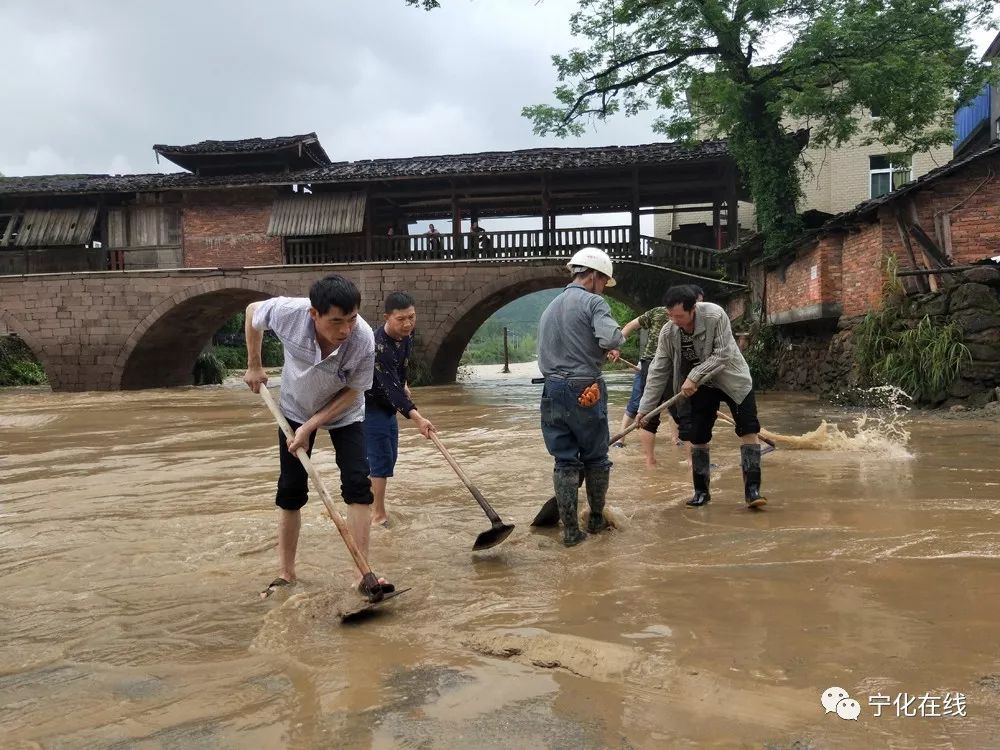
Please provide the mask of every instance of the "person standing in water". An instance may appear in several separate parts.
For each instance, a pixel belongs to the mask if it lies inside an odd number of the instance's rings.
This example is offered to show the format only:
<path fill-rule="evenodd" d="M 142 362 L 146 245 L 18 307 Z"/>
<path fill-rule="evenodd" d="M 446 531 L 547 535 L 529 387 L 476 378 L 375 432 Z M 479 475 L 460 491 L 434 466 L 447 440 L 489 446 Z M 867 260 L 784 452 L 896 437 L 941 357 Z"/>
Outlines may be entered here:
<path fill-rule="evenodd" d="M 603 513 L 612 464 L 608 457 L 609 430 L 607 415 L 607 389 L 600 370 L 606 354 L 616 361 L 625 338 L 606 301 L 600 296 L 604 289 L 614 285 L 612 262 L 605 252 L 595 247 L 586 247 L 577 252 L 567 265 L 573 280 L 546 308 L 540 319 L 538 335 L 538 366 L 545 380 L 540 405 L 542 433 L 547 450 L 554 459 L 553 483 L 566 546 L 574 546 L 587 537 L 580 529 L 577 514 L 579 476 L 584 473 L 590 510 L 588 532 L 597 533 L 607 526 Z"/>
<path fill-rule="evenodd" d="M 398 454 L 398 431 L 397 412 L 413 422 L 422 435 L 427 439 L 434 428 L 433 424 L 421 415 L 412 401 L 408 381 L 408 367 L 413 345 L 412 335 L 416 324 L 415 302 L 406 292 L 393 292 L 384 301 L 384 323 L 374 334 L 375 360 L 372 386 L 365 394 L 365 420 L 364 425 L 371 481 L 374 497 L 373 525 L 389 526 L 385 503 L 387 480 L 392 477 Z"/>
<path fill-rule="evenodd" d="M 752 379 L 749 368 L 733 336 L 728 315 L 719 305 L 697 301 L 697 292 L 689 286 L 674 286 L 667 291 L 664 302 L 670 319 L 661 331 L 655 356 L 650 365 L 646 388 L 640 405 L 638 419 L 643 424 L 646 415 L 660 403 L 660 393 L 683 393 L 686 398 L 674 411 L 679 428 L 680 439 L 691 441 L 691 459 L 694 494 L 686 503 L 689 507 L 702 507 L 710 501 L 710 461 L 709 446 L 718 409 L 723 401 L 728 404 L 734 420 L 736 433 L 741 439 L 741 459 L 747 508 L 759 508 L 767 502 L 761 491 L 761 453 L 758 441 L 759 425 Z M 706 374 L 720 365 L 723 369 L 712 376 L 711 383 L 705 382 Z"/>
<path fill-rule="evenodd" d="M 341 275 L 330 275 L 312 284 L 308 298 L 278 297 L 252 303 L 246 309 L 245 331 L 249 363 L 243 380 L 256 394 L 269 380 L 260 359 L 264 331 L 272 330 L 284 346 L 284 356 L 279 407 L 295 434 L 290 440 L 279 430 L 278 446 L 280 471 L 277 483 L 279 574 L 261 594 L 262 599 L 296 581 L 295 562 L 301 524 L 301 509 L 308 501 L 308 475 L 295 453 L 301 447 L 311 454 L 317 430 L 328 430 L 334 448 L 341 479 L 341 494 L 347 506 L 347 523 L 351 534 L 364 559 L 368 559 L 372 495 L 363 425 L 365 392 L 372 384 L 375 354 L 373 330 L 359 315 L 361 296 L 355 284 Z M 391 593 L 395 587 L 383 578 L 377 579 L 382 593 Z M 355 587 L 363 585 L 361 571 L 354 570 Z M 379 592 L 358 589 L 370 598 Z"/>

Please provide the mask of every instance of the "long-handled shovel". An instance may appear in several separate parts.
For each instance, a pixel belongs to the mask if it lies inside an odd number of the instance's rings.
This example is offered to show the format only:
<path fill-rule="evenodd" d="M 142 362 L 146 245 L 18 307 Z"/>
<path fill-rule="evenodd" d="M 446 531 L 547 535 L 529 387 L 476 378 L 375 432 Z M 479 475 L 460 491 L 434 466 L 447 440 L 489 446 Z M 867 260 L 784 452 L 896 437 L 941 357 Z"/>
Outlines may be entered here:
<path fill-rule="evenodd" d="M 530 526 L 541 527 L 549 527 L 558 525 L 559 519 L 557 499 L 553 496 L 546 501 L 532 522 Z M 647 419 L 656 415 L 672 406 L 685 397 L 679 392 L 646 414 Z M 610 439 L 609 445 L 612 445 L 620 440 L 639 427 L 638 422 L 634 422 L 627 428 Z M 712 369 L 703 377 L 702 382 L 706 381 L 724 366 L 720 364 Z M 581 486 L 583 481 L 581 471 Z"/>
<path fill-rule="evenodd" d="M 429 432 L 430 438 L 460 479 L 476 500 L 492 524 L 491 528 L 479 534 L 473 546 L 474 551 L 484 550 L 500 544 L 511 534 L 515 527 L 513 524 L 505 524 L 484 497 L 478 488 L 472 484 L 468 477 L 449 453 L 434 431 Z"/>
<path fill-rule="evenodd" d="M 334 523 L 363 578 L 361 588 L 367 592 L 367 601 L 359 606 L 342 609 L 339 613 L 342 620 L 352 618 L 364 612 L 372 610 L 377 605 L 408 591 L 410 589 L 398 589 L 389 593 L 383 592 L 381 585 L 357 546 L 346 523 L 335 510 L 327 489 L 318 474 L 305 449 L 298 448 L 296 454 L 305 469 L 314 486 L 318 490 L 329 516 Z M 294 433 L 266 387 L 261 385 L 259 392 L 267 407 L 274 417 L 285 436 L 289 439 L 294 438 Z"/>

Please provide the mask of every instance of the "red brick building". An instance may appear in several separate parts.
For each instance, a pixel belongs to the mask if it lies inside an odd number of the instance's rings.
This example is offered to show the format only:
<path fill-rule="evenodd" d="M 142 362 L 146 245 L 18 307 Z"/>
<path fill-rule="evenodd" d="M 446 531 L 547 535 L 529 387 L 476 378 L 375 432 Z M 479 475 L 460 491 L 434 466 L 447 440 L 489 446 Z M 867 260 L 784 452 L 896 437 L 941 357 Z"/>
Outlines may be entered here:
<path fill-rule="evenodd" d="M 835 217 L 804 236 L 792 261 L 767 271 L 757 269 L 755 294 L 763 304 L 769 322 L 780 325 L 824 321 L 829 324 L 861 315 L 880 306 L 888 259 L 894 258 L 900 272 L 965 265 L 1000 254 L 1000 144 L 966 158 L 954 161 L 895 191 Z M 903 276 L 904 283 L 911 292 L 925 291 L 938 286 L 936 276 Z"/>

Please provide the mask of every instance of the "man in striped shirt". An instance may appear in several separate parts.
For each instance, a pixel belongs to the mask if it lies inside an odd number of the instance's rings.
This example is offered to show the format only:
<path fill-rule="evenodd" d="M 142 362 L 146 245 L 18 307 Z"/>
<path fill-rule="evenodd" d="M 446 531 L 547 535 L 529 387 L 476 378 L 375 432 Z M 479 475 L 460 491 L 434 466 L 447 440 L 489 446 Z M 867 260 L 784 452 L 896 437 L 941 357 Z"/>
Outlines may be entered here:
<path fill-rule="evenodd" d="M 372 328 L 359 316 L 360 292 L 350 280 L 338 275 L 330 275 L 314 283 L 307 298 L 276 297 L 247 306 L 245 329 L 248 353 L 248 367 L 244 380 L 255 393 L 269 380 L 260 362 L 263 332 L 271 329 L 283 344 L 284 356 L 279 407 L 295 432 L 290 441 L 278 430 L 280 471 L 275 502 L 279 509 L 278 538 L 279 576 L 261 593 L 264 598 L 278 588 L 296 581 L 295 560 L 301 522 L 300 510 L 308 501 L 308 475 L 295 454 L 300 447 L 311 453 L 317 430 L 328 430 L 333 444 L 341 479 L 341 494 L 347 506 L 347 520 L 351 533 L 363 557 L 368 558 L 372 495 L 363 425 L 365 392 L 372 385 L 375 353 Z M 389 593 L 395 588 L 384 579 L 379 579 L 383 592 Z M 355 586 L 363 580 L 360 571 L 354 570 Z"/>

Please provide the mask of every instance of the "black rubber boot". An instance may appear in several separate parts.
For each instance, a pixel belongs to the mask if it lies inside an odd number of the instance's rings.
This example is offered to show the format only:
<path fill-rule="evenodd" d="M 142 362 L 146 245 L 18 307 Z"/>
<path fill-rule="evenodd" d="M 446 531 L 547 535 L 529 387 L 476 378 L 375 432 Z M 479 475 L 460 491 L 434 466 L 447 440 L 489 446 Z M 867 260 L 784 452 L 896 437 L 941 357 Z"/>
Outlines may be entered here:
<path fill-rule="evenodd" d="M 767 501 L 760 492 L 761 478 L 761 452 L 759 444 L 748 445 L 741 445 L 741 463 L 743 475 L 745 492 L 745 501 L 748 508 L 759 508 L 765 505 Z"/>
<path fill-rule="evenodd" d="M 708 447 L 691 447 L 692 474 L 694 493 L 691 499 L 685 503 L 690 507 L 702 507 L 712 500 L 709 491 L 710 477 L 710 455 Z"/>
<path fill-rule="evenodd" d="M 555 468 L 553 475 L 553 481 L 560 519 L 563 525 L 564 545 L 573 546 L 586 539 L 586 534 L 580 530 L 577 516 L 578 506 L 578 486 L 580 475 L 577 469 Z"/>
<path fill-rule="evenodd" d="M 590 513 L 586 530 L 594 535 L 609 527 L 604 516 L 605 499 L 609 485 L 610 467 L 586 468 L 586 487 Z"/>

